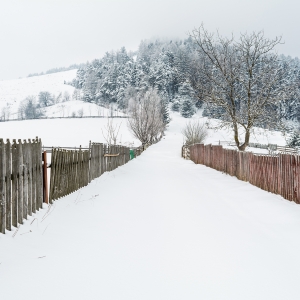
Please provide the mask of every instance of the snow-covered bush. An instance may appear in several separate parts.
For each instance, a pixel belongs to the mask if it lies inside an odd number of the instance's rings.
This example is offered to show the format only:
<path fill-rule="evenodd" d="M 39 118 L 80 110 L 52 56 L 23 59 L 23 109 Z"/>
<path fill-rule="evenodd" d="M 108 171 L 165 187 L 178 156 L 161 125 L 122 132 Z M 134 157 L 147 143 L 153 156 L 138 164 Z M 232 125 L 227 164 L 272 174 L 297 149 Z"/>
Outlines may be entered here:
<path fill-rule="evenodd" d="M 200 122 L 199 120 L 195 121 L 189 121 L 186 125 L 182 131 L 185 141 L 185 145 L 189 146 L 195 144 L 204 143 L 205 140 L 208 134 L 208 131 L 205 124 Z"/>

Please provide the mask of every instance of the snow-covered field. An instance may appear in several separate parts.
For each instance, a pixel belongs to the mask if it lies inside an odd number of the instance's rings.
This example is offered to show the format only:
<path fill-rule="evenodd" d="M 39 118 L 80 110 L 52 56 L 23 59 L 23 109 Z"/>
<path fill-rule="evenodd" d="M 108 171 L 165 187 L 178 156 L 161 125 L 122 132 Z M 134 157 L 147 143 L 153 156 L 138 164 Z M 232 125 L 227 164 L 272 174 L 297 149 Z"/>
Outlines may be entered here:
<path fill-rule="evenodd" d="M 176 123 L 181 124 L 182 127 L 191 121 L 198 121 L 207 125 L 208 131 L 208 135 L 205 141 L 205 144 L 214 144 L 212 145 L 221 144 L 224 148 L 235 149 L 238 147 L 234 146 L 228 146 L 227 142 L 230 142 L 230 144 L 235 144 L 232 130 L 223 128 L 215 130 L 214 128 L 218 127 L 220 123 L 218 120 L 213 119 L 209 119 L 205 117 L 202 117 L 202 111 L 197 111 L 199 112 L 190 119 L 185 119 L 181 117 L 179 113 L 173 112 L 171 115 L 171 117 Z M 257 143 L 266 145 L 271 144 L 276 144 L 281 146 L 285 146 L 287 137 L 280 132 L 276 131 L 271 131 L 259 128 L 254 128 L 251 134 L 250 139 L 250 143 Z M 250 151 L 255 153 L 259 153 L 268 154 L 268 150 L 264 149 L 254 148 L 248 147 L 245 151 Z M 240 141 L 242 142 L 243 138 L 242 131 L 240 131 L 241 135 Z"/>
<path fill-rule="evenodd" d="M 121 112 L 114 109 L 114 107 L 108 108 L 102 107 L 104 106 L 99 106 L 93 103 L 89 103 L 82 101 L 77 100 L 68 101 L 56 104 L 43 109 L 44 115 L 48 118 L 58 118 L 75 117 L 79 117 L 83 116 L 86 117 L 97 116 L 95 117 L 104 116 L 124 116 L 124 113 Z"/>
<path fill-rule="evenodd" d="M 139 146 L 140 142 L 132 136 L 127 126 L 127 118 L 63 118 L 61 119 L 54 119 L 32 120 L 18 121 L 0 122 L 0 126 L 1 138 L 20 139 L 25 139 L 34 138 L 37 136 L 42 139 L 43 145 L 47 147 L 79 147 L 80 145 L 83 147 L 88 147 L 89 141 L 96 142 L 106 142 L 107 131 L 108 121 L 112 122 L 113 126 L 120 129 L 117 140 L 118 144 Z"/>
<path fill-rule="evenodd" d="M 259 300 L 299 299 L 300 289 L 300 206 L 207 167 L 184 160 L 180 157 L 182 141 L 181 129 L 186 121 L 174 114 L 171 124 L 163 140 L 147 149 L 142 155 L 125 165 L 96 179 L 88 186 L 55 202 L 53 206 L 47 207 L 28 220 L 16 231 L 0 236 L 0 281 L 1 299 L 9 300 L 22 299 L 34 300 L 39 299 L 116 299 L 129 300 L 152 299 Z M 56 126 L 53 140 L 67 133 L 61 133 L 66 123 Z M 20 130 L 31 122 L 39 129 L 43 121 L 20 122 Z M 65 141 L 75 139 L 78 127 L 72 137 L 65 135 Z M 219 139 L 211 132 L 207 142 Z M 68 134 L 74 129 L 70 124 Z M 87 120 L 75 119 L 76 123 Z M 99 131 L 98 127 L 93 127 L 93 131 Z M 8 122 L 3 125 L 17 123 L 18 122 Z"/>

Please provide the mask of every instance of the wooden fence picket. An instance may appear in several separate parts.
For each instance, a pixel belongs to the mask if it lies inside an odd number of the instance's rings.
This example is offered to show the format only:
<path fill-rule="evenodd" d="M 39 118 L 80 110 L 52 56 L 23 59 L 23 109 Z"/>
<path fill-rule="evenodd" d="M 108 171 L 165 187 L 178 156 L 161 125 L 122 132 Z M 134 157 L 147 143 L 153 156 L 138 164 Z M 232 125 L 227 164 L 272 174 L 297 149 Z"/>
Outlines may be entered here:
<path fill-rule="evenodd" d="M 32 215 L 32 186 L 34 182 L 31 177 L 33 165 L 32 166 L 32 161 L 36 162 L 37 166 L 41 166 L 42 161 L 41 148 L 41 141 L 37 139 L 35 144 L 29 141 L 13 140 L 11 145 L 10 140 L 6 140 L 6 143 L 0 138 L 0 232 L 5 234 L 5 230 L 12 230 L 12 226 L 17 227 L 29 216 Z M 38 176 L 36 185 L 42 192 L 43 184 Z M 33 150 L 34 146 L 36 146 L 39 151 Z M 42 201 L 39 206 L 42 207 Z"/>
<path fill-rule="evenodd" d="M 11 189 L 11 182 L 12 176 L 11 178 L 12 171 L 11 162 L 12 164 L 11 153 L 11 146 L 10 141 L 11 140 L 7 139 L 5 149 L 6 167 L 5 165 L 6 171 L 5 175 L 6 187 L 6 195 L 5 193 L 6 199 L 6 229 L 10 231 L 11 231 L 11 227 L 12 223 L 11 214 L 12 210 L 11 209 L 12 202 L 11 201 L 12 194 Z"/>
<path fill-rule="evenodd" d="M 5 225 L 6 220 L 5 216 L 6 210 L 5 188 L 5 169 L 6 171 L 5 164 L 5 145 L 3 139 L 0 139 L 0 231 L 1 233 L 5 233 L 6 223 Z"/>

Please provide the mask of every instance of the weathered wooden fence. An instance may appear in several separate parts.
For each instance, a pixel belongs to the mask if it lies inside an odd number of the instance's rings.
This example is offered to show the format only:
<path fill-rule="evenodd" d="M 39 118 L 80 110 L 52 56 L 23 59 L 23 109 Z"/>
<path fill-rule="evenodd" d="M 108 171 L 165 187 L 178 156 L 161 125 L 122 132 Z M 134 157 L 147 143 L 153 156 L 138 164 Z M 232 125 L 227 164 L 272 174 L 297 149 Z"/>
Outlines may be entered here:
<path fill-rule="evenodd" d="M 17 227 L 29 216 L 42 208 L 43 202 L 48 203 L 47 157 L 47 151 L 42 152 L 42 144 L 40 139 L 27 140 L 29 141 L 13 140 L 12 144 L 8 139 L 6 143 L 0 138 L 0 233 L 5 233 L 5 230 L 12 230 L 12 226 Z M 49 202 L 51 203 L 55 200 L 71 193 L 87 185 L 92 180 L 100 176 L 107 171 L 111 171 L 128 162 L 130 158 L 130 148 L 116 145 L 108 145 L 97 143 L 91 143 L 87 150 L 79 149 L 70 150 L 57 148 L 52 149 L 51 153 Z M 133 149 L 135 157 L 139 155 L 145 150 L 147 146 L 143 146 Z"/>
<path fill-rule="evenodd" d="M 85 186 L 89 183 L 88 177 L 89 171 L 89 164 L 90 154 L 89 150 L 83 151 L 81 149 L 77 150 L 53 149 L 52 153 L 51 162 L 50 185 L 49 201 L 51 205 L 54 200 L 69 194 L 78 189 Z"/>
<path fill-rule="evenodd" d="M 236 176 L 239 180 L 247 181 L 256 186 L 262 189 L 282 196 L 286 199 L 300 204 L 300 155 L 283 154 L 273 155 L 264 155 L 254 154 L 250 152 L 242 152 L 235 150 L 225 149 L 220 145 L 209 145 L 197 144 L 190 147 L 190 159 L 197 164 L 202 164 L 223 172 L 232 176 Z"/>
<path fill-rule="evenodd" d="M 13 226 L 18 227 L 18 224 L 23 224 L 23 220 L 30 216 L 42 207 L 43 199 L 43 184 L 42 161 L 42 147 L 40 138 L 26 141 L 14 140 L 11 144 L 9 139 L 5 143 L 3 139 L 0 139 L 0 232 L 5 234 L 5 229 L 11 230 Z"/>
<path fill-rule="evenodd" d="M 50 185 L 49 202 L 51 203 L 59 198 L 67 195 L 87 185 L 94 179 L 100 176 L 107 171 L 111 171 L 124 164 L 130 160 L 130 153 L 129 155 L 130 148 L 124 146 L 114 145 L 108 145 L 100 143 L 91 143 L 89 150 L 81 150 L 81 147 L 77 150 L 69 150 L 57 148 L 52 150 L 51 166 Z M 136 156 L 141 154 L 145 148 L 143 146 L 138 148 L 134 149 Z"/>

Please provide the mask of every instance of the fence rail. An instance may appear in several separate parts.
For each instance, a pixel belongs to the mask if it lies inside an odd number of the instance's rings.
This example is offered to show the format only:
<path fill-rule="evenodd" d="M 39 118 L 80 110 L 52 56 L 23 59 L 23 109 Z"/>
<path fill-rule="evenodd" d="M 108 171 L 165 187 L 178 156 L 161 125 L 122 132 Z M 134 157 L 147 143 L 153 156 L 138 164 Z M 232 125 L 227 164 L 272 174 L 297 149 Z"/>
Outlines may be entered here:
<path fill-rule="evenodd" d="M 257 155 L 250 152 L 243 152 L 235 150 L 225 149 L 220 145 L 211 145 L 197 144 L 189 147 L 190 151 L 190 159 L 197 164 L 202 164 L 223 172 L 232 176 L 236 176 L 239 180 L 247 181 L 256 186 L 262 189 L 282 196 L 286 199 L 300 204 L 300 155 L 285 154 L 269 155 Z"/>

